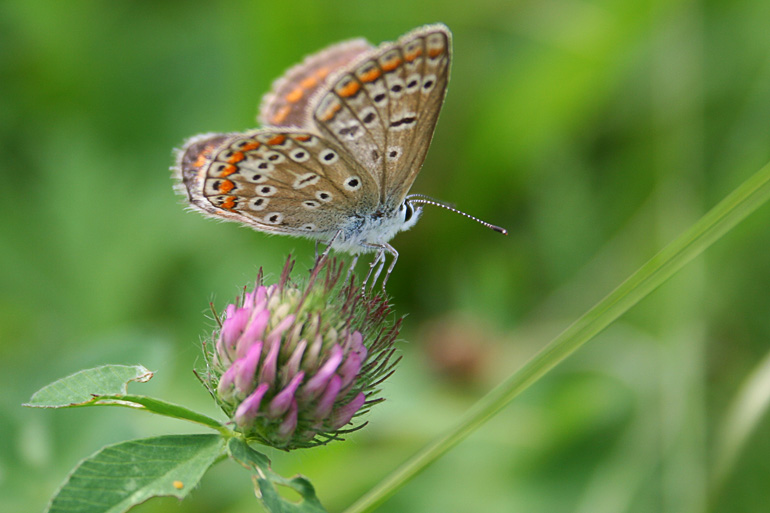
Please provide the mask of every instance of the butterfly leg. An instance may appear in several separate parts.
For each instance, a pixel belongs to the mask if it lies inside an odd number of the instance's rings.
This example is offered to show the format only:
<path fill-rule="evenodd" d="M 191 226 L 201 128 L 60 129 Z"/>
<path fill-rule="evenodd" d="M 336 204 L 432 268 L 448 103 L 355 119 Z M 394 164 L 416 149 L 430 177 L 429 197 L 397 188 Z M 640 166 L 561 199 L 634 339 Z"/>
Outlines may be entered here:
<path fill-rule="evenodd" d="M 338 230 L 328 243 L 323 253 L 319 256 L 318 248 L 321 243 L 318 239 L 315 242 L 315 266 L 320 265 L 327 257 L 331 249 L 333 244 L 337 238 L 341 234 L 341 230 Z"/>
<path fill-rule="evenodd" d="M 350 267 L 348 269 L 347 274 L 345 279 L 345 283 L 347 283 L 350 279 L 353 274 L 353 272 L 357 263 L 359 256 L 360 255 L 354 255 L 352 259 Z"/>
<path fill-rule="evenodd" d="M 383 249 L 391 254 L 393 258 L 389 267 L 383 279 L 382 286 L 383 293 L 385 290 L 386 284 L 395 266 L 399 256 L 399 254 L 396 249 L 386 242 L 383 246 Z M 385 259 L 383 256 L 383 268 L 385 263 Z M 381 266 L 380 271 L 383 270 Z M 376 283 L 376 276 L 375 281 Z"/>
<path fill-rule="evenodd" d="M 371 289 L 373 290 L 376 283 L 386 264 L 386 252 L 393 256 L 392 260 L 387 270 L 382 282 L 382 289 L 383 293 L 387 292 L 385 288 L 390 275 L 392 272 L 398 259 L 399 253 L 390 244 L 384 243 L 385 244 L 369 245 L 367 246 L 379 249 L 378 250 L 377 255 L 370 265 L 370 269 L 364 282 L 363 287 L 365 292 L 366 285 L 373 272 L 374 272 L 373 280 L 371 284 Z M 375 272 L 374 270 L 376 266 L 377 270 Z"/>
<path fill-rule="evenodd" d="M 378 267 L 379 269 L 376 273 L 374 281 L 372 283 L 372 290 L 376 281 L 377 277 L 380 273 L 385 262 L 385 249 L 380 245 L 367 245 L 367 247 L 372 247 L 378 249 L 377 253 L 374 259 L 369 266 L 369 271 L 366 276 L 363 282 L 362 287 L 362 293 L 365 294 L 367 285 L 374 271 L 375 267 Z"/>

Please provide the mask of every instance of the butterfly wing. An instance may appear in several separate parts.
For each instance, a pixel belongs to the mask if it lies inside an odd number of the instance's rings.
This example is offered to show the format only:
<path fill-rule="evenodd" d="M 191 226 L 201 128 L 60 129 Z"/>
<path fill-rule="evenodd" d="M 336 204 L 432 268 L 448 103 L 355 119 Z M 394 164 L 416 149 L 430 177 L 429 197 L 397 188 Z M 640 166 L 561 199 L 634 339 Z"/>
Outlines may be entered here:
<path fill-rule="evenodd" d="M 391 210 L 401 203 L 417 176 L 426 156 L 445 95 L 448 81 L 451 55 L 451 34 L 447 27 L 440 25 L 430 25 L 410 32 L 395 43 L 386 43 L 343 68 L 330 81 L 330 87 L 321 89 L 311 101 L 313 122 L 321 134 L 349 152 L 355 160 L 371 173 L 379 188 L 379 200 L 386 210 Z"/>
<path fill-rule="evenodd" d="M 322 238 L 327 237 L 346 227 L 357 207 L 365 208 L 376 201 L 377 185 L 344 151 L 315 134 L 297 129 L 266 128 L 243 134 L 206 134 L 191 139 L 178 154 L 176 170 L 179 191 L 186 195 L 194 208 L 212 217 L 239 222 L 260 231 Z"/>
<path fill-rule="evenodd" d="M 264 96 L 261 105 L 258 120 L 262 125 L 287 127 L 289 126 L 304 127 L 308 121 L 308 102 L 319 89 L 326 84 L 332 73 L 374 49 L 365 39 L 355 39 L 335 44 L 306 58 L 302 62 L 291 68 L 280 78 L 274 82 L 270 93 Z"/>

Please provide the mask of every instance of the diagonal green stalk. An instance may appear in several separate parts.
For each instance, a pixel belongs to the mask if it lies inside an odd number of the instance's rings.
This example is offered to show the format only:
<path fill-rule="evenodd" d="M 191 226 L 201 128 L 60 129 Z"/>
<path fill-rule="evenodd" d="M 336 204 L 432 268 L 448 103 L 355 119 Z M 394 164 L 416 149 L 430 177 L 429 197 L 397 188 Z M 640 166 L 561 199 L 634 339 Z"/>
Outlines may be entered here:
<path fill-rule="evenodd" d="M 770 164 L 766 164 L 686 231 L 646 263 L 613 291 L 578 319 L 510 377 L 476 403 L 453 428 L 423 448 L 347 509 L 344 513 L 359 513 L 370 511 L 383 502 L 420 472 L 476 430 L 522 392 L 667 280 L 770 198 Z"/>

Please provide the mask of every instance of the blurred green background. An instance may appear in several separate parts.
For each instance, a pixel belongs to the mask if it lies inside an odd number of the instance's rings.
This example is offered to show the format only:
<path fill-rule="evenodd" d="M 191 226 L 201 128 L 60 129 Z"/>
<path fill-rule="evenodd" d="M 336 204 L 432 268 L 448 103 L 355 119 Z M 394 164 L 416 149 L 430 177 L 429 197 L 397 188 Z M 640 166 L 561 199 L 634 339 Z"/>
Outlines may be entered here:
<path fill-rule="evenodd" d="M 6 0 L 0 4 L 0 345 L 1 368 L 0 511 L 40 511 L 74 464 L 107 443 L 192 429 L 183 423 L 123 410 L 40 411 L 20 408 L 36 389 L 76 370 L 106 363 L 141 363 L 157 372 L 151 383 L 130 388 L 219 415 L 190 370 L 201 363 L 197 342 L 211 329 L 208 301 L 221 308 L 254 278 L 259 266 L 275 276 L 290 252 L 304 269 L 311 263 L 313 244 L 305 240 L 270 236 L 186 212 L 170 186 L 171 150 L 193 133 L 252 129 L 259 100 L 276 77 L 307 54 L 342 39 L 363 36 L 378 44 L 425 23 L 443 21 L 454 31 L 454 63 L 448 96 L 427 162 L 413 190 L 439 198 L 511 231 L 506 238 L 438 209 L 428 210 L 415 228 L 392 241 L 402 256 L 389 285 L 398 314 L 406 314 L 402 367 L 384 388 L 387 401 L 372 412 L 370 426 L 343 443 L 289 454 L 269 452 L 279 473 L 309 475 L 327 509 L 339 512 L 421 446 L 452 424 L 469 406 L 770 158 L 770 3 L 765 0 L 608 0 L 600 1 L 520 0 L 340 2 Z M 627 315 L 515 401 L 509 408 L 398 493 L 380 511 L 526 512 L 763 512 L 770 501 L 770 420 L 761 401 L 747 408 L 758 420 L 737 450 L 729 426 L 741 417 L 731 408 L 770 349 L 770 210 L 763 208 Z M 188 500 L 156 499 L 136 509 L 141 512 L 242 512 L 259 510 L 246 474 L 228 462 L 215 466 Z M 768 382 L 750 389 L 767 397 Z"/>

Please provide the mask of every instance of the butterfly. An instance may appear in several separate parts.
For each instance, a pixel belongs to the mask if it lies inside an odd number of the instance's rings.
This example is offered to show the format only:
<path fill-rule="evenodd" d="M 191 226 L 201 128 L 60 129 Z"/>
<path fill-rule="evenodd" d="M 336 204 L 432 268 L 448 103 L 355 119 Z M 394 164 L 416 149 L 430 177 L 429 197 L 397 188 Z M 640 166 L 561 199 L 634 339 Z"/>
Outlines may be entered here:
<path fill-rule="evenodd" d="M 286 72 L 263 99 L 258 119 L 264 127 L 243 133 L 209 133 L 192 137 L 177 154 L 175 172 L 177 190 L 186 197 L 191 207 L 210 217 L 238 222 L 262 232 L 308 237 L 328 244 L 333 249 L 354 254 L 377 252 L 364 284 L 376 266 L 375 283 L 389 254 L 393 258 L 382 283 L 383 290 L 399 256 L 389 242 L 397 233 L 411 228 L 419 219 L 423 203 L 452 208 L 422 195 L 407 195 L 425 160 L 445 96 L 450 72 L 452 36 L 447 26 L 436 24 L 417 28 L 394 42 L 387 42 L 375 47 L 361 38 L 338 43 L 310 56 Z M 506 231 L 460 212 L 498 231 Z"/>

